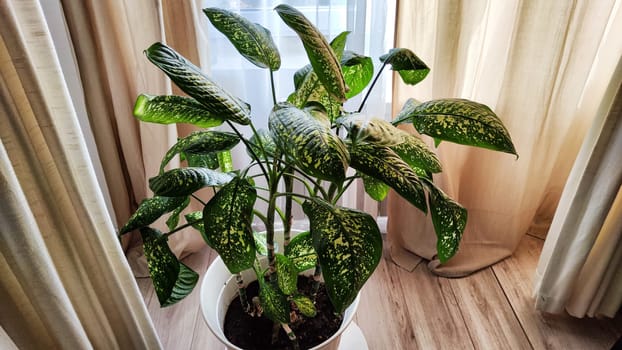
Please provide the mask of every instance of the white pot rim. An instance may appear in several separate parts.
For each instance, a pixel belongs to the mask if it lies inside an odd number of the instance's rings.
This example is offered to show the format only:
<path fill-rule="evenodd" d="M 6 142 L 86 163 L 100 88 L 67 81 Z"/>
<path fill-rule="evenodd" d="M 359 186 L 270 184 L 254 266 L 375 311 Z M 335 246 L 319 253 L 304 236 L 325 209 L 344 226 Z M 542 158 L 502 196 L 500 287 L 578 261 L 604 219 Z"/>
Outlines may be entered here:
<path fill-rule="evenodd" d="M 240 350 L 244 350 L 231 343 L 225 336 L 222 327 L 221 320 L 219 320 L 218 310 L 220 306 L 223 291 L 227 282 L 233 278 L 220 257 L 217 257 L 209 266 L 201 284 L 200 295 L 200 302 L 202 314 L 205 321 L 213 334 L 224 344 L 230 349 Z M 317 350 L 321 349 L 337 339 L 346 329 L 352 321 L 357 310 L 360 299 L 360 291 L 353 303 L 345 311 L 342 323 L 337 332 L 324 342 L 308 350 Z"/>

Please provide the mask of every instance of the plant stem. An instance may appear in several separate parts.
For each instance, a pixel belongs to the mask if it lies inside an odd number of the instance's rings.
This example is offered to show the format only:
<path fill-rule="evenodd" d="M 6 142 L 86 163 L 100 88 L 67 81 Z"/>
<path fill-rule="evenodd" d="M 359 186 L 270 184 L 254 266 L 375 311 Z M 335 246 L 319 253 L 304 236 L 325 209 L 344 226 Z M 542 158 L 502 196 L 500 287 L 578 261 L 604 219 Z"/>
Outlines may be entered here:
<path fill-rule="evenodd" d="M 192 197 L 204 206 L 206 205 L 206 202 L 205 202 L 195 195 L 193 194 L 191 194 Z"/>
<path fill-rule="evenodd" d="M 338 201 L 355 179 L 359 178 L 359 176 L 354 176 L 349 178 L 347 183 L 341 188 L 335 197 L 333 203 L 334 204 Z"/>
<path fill-rule="evenodd" d="M 274 105 L 278 104 L 277 103 L 275 87 L 274 79 L 274 75 L 272 70 L 270 68 L 270 78 L 272 94 Z"/>
<path fill-rule="evenodd" d="M 270 194 L 267 211 L 267 216 L 265 224 L 266 226 L 266 239 L 268 255 L 270 281 L 272 282 L 276 280 L 275 267 L 274 237 L 274 224 L 277 193 L 277 188 L 278 182 L 273 182 L 275 183 L 270 184 Z"/>
<path fill-rule="evenodd" d="M 316 297 L 319 289 L 320 283 L 320 279 L 322 272 L 321 266 L 317 262 L 315 269 L 313 277 L 312 290 L 312 297 L 314 301 Z"/>
<path fill-rule="evenodd" d="M 245 313 L 250 313 L 251 309 L 251 305 L 249 303 L 247 299 L 246 290 L 243 280 L 243 279 L 240 273 L 235 274 L 239 295 L 239 299 L 242 307 Z"/>
<path fill-rule="evenodd" d="M 283 221 L 284 227 L 284 248 L 285 250 L 290 241 L 292 221 L 292 196 L 286 196 L 285 201 L 285 217 Z M 293 177 L 286 175 L 284 175 L 285 192 L 293 192 Z"/>
<path fill-rule="evenodd" d="M 386 63 L 384 63 L 376 75 L 366 94 L 359 107 L 357 111 L 359 113 L 361 112 L 372 90 L 386 65 Z"/>
<path fill-rule="evenodd" d="M 226 120 L 227 124 L 231 127 L 240 139 L 245 145 L 247 149 L 252 156 L 258 163 L 262 171 L 266 178 L 270 178 L 267 171 L 261 162 L 260 158 L 256 154 L 251 146 L 248 142 L 233 124 L 233 123 L 228 120 Z"/>
<path fill-rule="evenodd" d="M 193 225 L 201 222 L 203 220 L 201 219 L 193 221 L 192 221 L 178 227 L 168 232 L 162 235 L 167 237 L 183 229 Z"/>
<path fill-rule="evenodd" d="M 296 335 L 295 335 L 293 331 L 289 326 L 289 325 L 283 323 L 281 326 L 286 333 L 293 346 L 295 350 L 299 350 L 300 349 L 299 346 Z"/>

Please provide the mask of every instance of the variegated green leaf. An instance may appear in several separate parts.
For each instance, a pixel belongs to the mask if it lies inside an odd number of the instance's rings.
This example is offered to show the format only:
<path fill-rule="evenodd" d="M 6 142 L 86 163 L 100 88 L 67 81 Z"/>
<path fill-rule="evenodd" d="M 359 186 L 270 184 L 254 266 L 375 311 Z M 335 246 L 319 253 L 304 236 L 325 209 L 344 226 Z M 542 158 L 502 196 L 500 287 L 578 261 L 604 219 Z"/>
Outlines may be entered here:
<path fill-rule="evenodd" d="M 244 178 L 236 177 L 228 184 L 221 188 L 205 206 L 203 212 L 204 228 L 208 245 L 217 251 L 231 273 L 237 273 L 252 267 L 256 255 L 256 251 L 252 228 L 252 211 L 257 196 L 256 191 L 248 180 Z"/>
<path fill-rule="evenodd" d="M 208 131 L 202 130 L 200 131 L 196 131 L 185 137 L 178 140 L 176 144 L 169 149 L 163 158 L 160 168 L 160 174 L 164 173 L 164 168 L 175 155 L 182 152 L 189 154 L 203 154 L 229 150 L 239 143 L 239 137 L 234 133 L 218 131 Z"/>
<path fill-rule="evenodd" d="M 408 164 L 413 168 L 434 173 L 438 173 L 442 171 L 442 167 L 440 161 L 435 153 L 429 149 L 429 148 L 422 139 L 418 136 L 396 128 L 398 134 L 402 134 L 402 142 L 396 145 L 389 147 L 394 151 Z"/>
<path fill-rule="evenodd" d="M 407 84 L 414 85 L 420 82 L 426 77 L 430 70 L 428 66 L 411 51 L 405 48 L 393 48 L 386 54 L 380 57 L 380 60 L 386 64 L 390 64 L 393 70 L 398 72 L 403 81 Z"/>
<path fill-rule="evenodd" d="M 275 9 L 284 22 L 297 33 L 301 40 L 306 51 L 312 66 L 317 75 L 319 80 L 329 93 L 339 102 L 344 102 L 346 98 L 347 87 L 342 73 L 339 61 L 329 44 L 319 30 L 298 10 L 288 5 L 282 4 L 275 8 Z"/>
<path fill-rule="evenodd" d="M 239 124 L 246 125 L 250 124 L 250 106 L 236 98 L 223 89 L 202 73 L 200 69 L 188 61 L 173 49 L 161 43 L 155 43 L 145 51 L 148 59 L 165 73 L 178 86 L 186 93 L 195 99 L 204 106 L 206 110 L 215 115 Z"/>
<path fill-rule="evenodd" d="M 314 302 L 309 298 L 303 295 L 299 294 L 292 297 L 292 300 L 298 309 L 304 316 L 311 318 L 317 316 L 317 311 L 315 307 Z"/>
<path fill-rule="evenodd" d="M 268 255 L 267 242 L 267 236 L 265 232 L 254 232 L 253 235 L 255 243 L 256 250 L 259 255 L 267 256 Z"/>
<path fill-rule="evenodd" d="M 460 242 L 467 223 L 467 210 L 458 203 L 449 197 L 430 181 L 425 181 L 430 194 L 429 198 L 431 215 L 437 238 L 437 252 L 439 260 L 443 263 L 447 262 L 458 251 Z"/>
<path fill-rule="evenodd" d="M 345 81 L 350 90 L 345 94 L 348 99 L 357 95 L 369 84 L 373 76 L 374 68 L 371 57 L 360 55 L 351 51 L 344 51 L 343 56 L 341 60 L 341 64 Z"/>
<path fill-rule="evenodd" d="M 192 98 L 172 95 L 160 96 L 154 96 L 146 94 L 140 94 L 137 99 L 134 108 L 133 113 L 136 118 L 142 121 L 162 124 L 183 123 L 187 123 L 206 128 L 217 126 L 222 124 L 226 120 L 222 116 L 214 114 L 208 110 L 200 103 Z"/>
<path fill-rule="evenodd" d="M 226 150 L 227 151 L 222 151 L 217 153 L 217 157 L 219 165 L 220 171 L 225 172 L 229 172 L 233 171 L 233 163 L 232 156 L 230 151 Z"/>
<path fill-rule="evenodd" d="M 203 220 L 203 215 L 202 211 L 196 211 L 186 214 L 185 215 L 186 222 L 191 223 L 195 223 L 191 225 L 195 229 L 200 232 L 201 236 L 203 237 L 206 242 L 207 240 L 205 233 L 204 225 Z"/>
<path fill-rule="evenodd" d="M 428 135 L 438 139 L 445 140 L 461 144 L 485 148 L 517 155 L 516 151 L 508 131 L 495 113 L 487 106 L 476 102 L 464 99 L 440 99 L 425 102 L 414 107 L 410 113 L 410 120 L 419 133 Z"/>
<path fill-rule="evenodd" d="M 187 160 L 187 167 L 194 167 L 207 168 L 213 170 L 218 169 L 219 165 L 217 155 L 218 154 L 214 152 L 201 154 L 196 154 L 180 152 L 180 157 Z"/>
<path fill-rule="evenodd" d="M 405 199 L 424 212 L 427 212 L 427 206 L 423 187 L 415 171 L 394 152 L 390 148 L 366 143 L 358 143 L 350 147 L 351 162 L 350 166 L 364 174 L 380 180 L 392 188 Z"/>
<path fill-rule="evenodd" d="M 267 129 L 259 129 L 256 134 L 255 134 L 250 138 L 249 143 L 255 154 L 260 155 L 265 151 L 265 155 L 269 158 L 272 158 L 277 153 L 277 149 L 276 145 L 273 140 L 270 133 Z"/>
<path fill-rule="evenodd" d="M 354 143 L 365 142 L 372 143 L 379 146 L 394 146 L 403 142 L 404 138 L 404 133 L 388 122 L 377 118 L 367 119 L 363 115 L 356 113 L 351 113 L 338 118 L 336 121 L 339 125 L 344 126 L 348 132 L 348 136 L 352 141 Z"/>
<path fill-rule="evenodd" d="M 354 300 L 357 294 L 379 263 L 382 253 L 382 239 L 380 231 L 373 217 L 368 214 L 347 208 L 336 207 L 319 199 L 303 202 L 303 210 L 309 218 L 310 226 L 310 231 L 313 237 L 313 243 L 325 281 L 326 290 L 333 305 L 338 313 L 342 313 Z"/>
<path fill-rule="evenodd" d="M 124 234 L 131 231 L 148 225 L 154 222 L 164 214 L 173 210 L 183 203 L 186 198 L 185 196 L 175 197 L 154 196 L 154 197 L 143 200 L 137 209 L 128 220 L 128 222 L 120 229 L 120 234 Z"/>
<path fill-rule="evenodd" d="M 179 217 L 182 211 L 189 205 L 190 201 L 190 197 L 186 197 L 185 201 L 182 203 L 176 208 L 174 210 L 169 217 L 166 222 L 167 227 L 171 230 L 175 229 L 177 226 L 179 221 Z"/>
<path fill-rule="evenodd" d="M 373 199 L 377 201 L 383 201 L 388 194 L 390 187 L 379 180 L 373 177 L 362 174 L 362 178 L 364 186 L 365 192 Z"/>
<path fill-rule="evenodd" d="M 393 125 L 397 125 L 405 123 L 412 123 L 412 114 L 417 106 L 421 104 L 421 102 L 413 98 L 406 99 L 407 100 L 398 114 L 392 122 Z"/>
<path fill-rule="evenodd" d="M 273 41 L 270 31 L 257 23 L 253 23 L 241 16 L 232 12 L 223 9 L 215 8 L 205 8 L 203 11 L 209 19 L 212 24 L 222 33 L 223 33 L 236 48 L 241 55 L 260 68 L 268 68 L 274 71 L 279 70 L 281 63 L 280 55 L 277 48 Z"/>
<path fill-rule="evenodd" d="M 344 144 L 330 129 L 318 121 L 307 112 L 299 109 L 288 103 L 281 103 L 275 106 L 269 117 L 269 128 L 277 147 L 293 161 L 303 171 L 320 179 L 331 181 L 340 181 L 344 179 L 349 157 Z"/>
<path fill-rule="evenodd" d="M 186 168 L 179 168 L 167 171 L 160 175 L 149 179 L 149 187 L 156 195 L 165 196 L 187 196 L 200 189 L 207 186 L 222 186 L 226 184 L 234 177 L 228 173 L 223 173 L 205 168 L 194 168 L 188 167 Z"/>
<path fill-rule="evenodd" d="M 290 309 L 288 300 L 286 295 L 281 292 L 278 287 L 274 286 L 267 282 L 263 278 L 259 278 L 259 294 L 260 302 L 264 312 L 264 315 L 274 322 L 285 323 L 290 323 L 290 314 L 289 316 Z"/>
<path fill-rule="evenodd" d="M 155 292 L 162 307 L 171 305 L 181 300 L 191 293 L 198 280 L 198 274 L 179 261 L 170 249 L 167 242 L 167 237 L 157 230 L 148 227 L 144 227 L 140 230 L 143 241 L 143 246 Z"/>
<path fill-rule="evenodd" d="M 317 263 L 317 256 L 313 247 L 313 240 L 310 232 L 302 232 L 295 236 L 285 248 L 285 255 L 292 261 L 298 272 L 301 272 L 315 267 Z"/>
<path fill-rule="evenodd" d="M 280 289 L 284 294 L 289 295 L 294 294 L 297 290 L 297 270 L 293 263 L 289 258 L 284 255 L 276 253 L 275 256 L 275 266 L 277 273 L 277 279 L 278 285 Z"/>

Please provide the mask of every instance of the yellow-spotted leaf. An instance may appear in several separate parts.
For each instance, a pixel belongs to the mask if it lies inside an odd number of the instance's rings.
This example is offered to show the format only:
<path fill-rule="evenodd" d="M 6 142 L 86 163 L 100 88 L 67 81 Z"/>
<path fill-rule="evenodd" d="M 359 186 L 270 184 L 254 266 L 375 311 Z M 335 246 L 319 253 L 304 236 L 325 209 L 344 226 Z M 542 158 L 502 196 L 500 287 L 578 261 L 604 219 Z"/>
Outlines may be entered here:
<path fill-rule="evenodd" d="M 204 106 L 206 110 L 215 115 L 230 121 L 243 125 L 248 125 L 250 122 L 250 106 L 233 96 L 215 83 L 200 71 L 200 69 L 187 60 L 173 49 L 161 43 L 155 43 L 148 48 L 145 52 L 148 59 L 165 73 L 177 86 Z"/>
<path fill-rule="evenodd" d="M 275 106 L 269 117 L 269 127 L 272 137 L 278 148 L 294 162 L 303 172 L 321 179 L 331 181 L 342 181 L 345 177 L 345 172 L 348 166 L 349 157 L 345 146 L 339 137 L 334 134 L 329 127 L 315 119 L 309 112 L 299 109 L 288 103 L 280 103 Z"/>
<path fill-rule="evenodd" d="M 140 230 L 143 241 L 144 250 L 154 288 L 160 304 L 163 307 L 171 305 L 181 300 L 191 293 L 198 280 L 198 274 L 194 271 L 179 261 L 170 249 L 168 245 L 168 238 L 157 230 L 148 227 L 144 227 Z"/>
<path fill-rule="evenodd" d="M 317 311 L 315 307 L 314 303 L 311 299 L 306 296 L 300 294 L 292 297 L 292 301 L 303 315 L 307 317 L 314 317 L 317 315 Z"/>
<path fill-rule="evenodd" d="M 175 155 L 182 152 L 186 154 L 206 154 L 229 150 L 239 143 L 239 137 L 234 133 L 219 131 L 208 131 L 202 130 L 200 131 L 196 131 L 181 139 L 167 151 L 161 163 L 160 170 L 160 174 L 164 173 L 164 168 Z"/>
<path fill-rule="evenodd" d="M 190 197 L 188 195 L 185 200 L 176 208 L 173 211 L 169 217 L 166 221 L 166 224 L 170 231 L 176 228 L 179 222 L 179 217 L 182 211 L 189 205 L 190 201 Z"/>
<path fill-rule="evenodd" d="M 301 40 L 306 51 L 311 64 L 321 83 L 335 100 L 343 103 L 346 99 L 347 87 L 342 72 L 339 61 L 326 39 L 316 27 L 298 10 L 288 5 L 282 4 L 275 8 L 278 14 L 287 25 L 297 33 Z"/>
<path fill-rule="evenodd" d="M 369 119 L 358 113 L 351 113 L 338 118 L 336 121 L 339 125 L 344 126 L 348 132 L 348 136 L 352 141 L 354 143 L 365 142 L 372 143 L 379 146 L 394 146 L 404 142 L 404 132 L 398 129 L 389 122 L 376 118 Z"/>
<path fill-rule="evenodd" d="M 204 224 L 202 219 L 203 215 L 202 211 L 193 211 L 195 212 L 188 213 L 184 215 L 185 218 L 187 223 L 193 223 L 192 227 L 198 231 L 204 239 L 204 240 L 208 241 L 207 240 L 205 233 Z"/>
<path fill-rule="evenodd" d="M 373 199 L 377 201 L 381 201 L 385 199 L 388 194 L 390 187 L 379 180 L 373 177 L 362 174 L 362 178 L 364 186 L 365 192 Z"/>
<path fill-rule="evenodd" d="M 295 236 L 285 248 L 285 255 L 292 261 L 298 272 L 301 272 L 315 267 L 317 263 L 317 256 L 313 247 L 313 243 L 311 233 L 307 231 L 308 232 L 302 232 Z"/>
<path fill-rule="evenodd" d="M 382 238 L 378 227 L 373 217 L 366 213 L 347 208 L 337 207 L 319 199 L 303 202 L 303 209 L 309 219 L 314 248 L 317 254 L 324 278 L 327 292 L 332 303 L 338 313 L 342 313 L 354 300 L 357 294 L 379 263 L 382 253 Z"/>
<path fill-rule="evenodd" d="M 407 99 L 407 100 L 398 114 L 392 122 L 393 125 L 397 125 L 405 123 L 412 123 L 412 114 L 416 107 L 422 103 L 414 98 Z"/>
<path fill-rule="evenodd" d="M 154 96 L 146 94 L 140 94 L 137 99 L 134 108 L 133 113 L 136 118 L 142 121 L 162 124 L 183 123 L 187 123 L 206 128 L 213 127 L 220 125 L 224 122 L 225 118 L 219 115 L 215 115 L 204 106 L 193 98 L 173 95 Z"/>
<path fill-rule="evenodd" d="M 239 53 L 252 63 L 261 68 L 268 68 L 273 71 L 279 70 L 281 63 L 280 55 L 277 48 L 273 41 L 270 31 L 257 23 L 253 23 L 241 16 L 232 12 L 223 9 L 215 8 L 205 8 L 203 11 L 209 19 L 213 26 L 227 37 L 231 43 L 235 46 Z"/>
<path fill-rule="evenodd" d="M 136 229 L 147 226 L 154 222 L 164 214 L 173 210 L 181 205 L 188 198 L 184 196 L 176 197 L 153 196 L 154 197 L 143 200 L 137 209 L 128 220 L 128 222 L 119 230 L 121 235 Z"/>
<path fill-rule="evenodd" d="M 426 180 L 425 182 L 429 192 L 430 209 L 433 223 L 437 237 L 437 253 L 439 259 L 443 264 L 456 254 L 467 222 L 467 210 L 448 196 L 431 182 Z"/>
<path fill-rule="evenodd" d="M 253 236 L 252 223 L 253 208 L 257 195 L 255 189 L 247 179 L 236 177 L 219 190 L 203 209 L 203 218 L 206 241 L 209 246 L 216 250 L 231 273 L 238 273 L 253 266 L 256 255 L 255 241 Z"/>
<path fill-rule="evenodd" d="M 442 171 L 442 167 L 440 161 L 435 153 L 429 149 L 429 148 L 419 136 L 409 133 L 400 129 L 399 128 L 397 133 L 402 135 L 402 142 L 396 145 L 390 147 L 403 160 L 413 168 L 416 169 L 420 169 L 426 172 L 434 173 L 438 173 Z"/>
<path fill-rule="evenodd" d="M 228 173 L 224 173 L 205 168 L 196 168 L 188 167 L 186 168 L 179 168 L 167 171 L 160 175 L 149 179 L 149 187 L 156 195 L 173 197 L 174 196 L 187 196 L 200 189 L 207 186 L 222 186 L 228 183 L 234 176 Z"/>
<path fill-rule="evenodd" d="M 509 133 L 497 115 L 487 106 L 476 102 L 464 99 L 440 99 L 425 102 L 416 106 L 409 112 L 410 120 L 419 133 L 428 135 L 436 139 L 450 141 L 455 143 L 479 147 L 517 155 L 516 151 Z"/>
<path fill-rule="evenodd" d="M 277 274 L 277 279 L 278 285 L 280 289 L 284 294 L 289 295 L 294 294 L 297 290 L 297 274 L 298 272 L 292 261 L 286 256 L 282 254 L 277 253 L 275 256 L 275 266 Z"/>
<path fill-rule="evenodd" d="M 415 171 L 392 150 L 388 147 L 382 146 L 378 146 L 368 143 L 360 143 L 350 145 L 351 167 L 368 176 L 378 179 L 392 188 L 405 199 L 424 212 L 427 212 L 427 206 L 424 189 Z"/>
<path fill-rule="evenodd" d="M 281 292 L 279 288 L 267 282 L 263 278 L 259 278 L 259 294 L 260 302 L 264 312 L 264 315 L 274 322 L 282 323 L 286 324 L 290 322 L 290 305 L 286 295 Z"/>
<path fill-rule="evenodd" d="M 420 82 L 426 77 L 430 70 L 428 66 L 410 50 L 405 48 L 393 48 L 386 54 L 380 57 L 381 61 L 392 66 L 392 70 L 397 71 L 402 79 L 407 84 L 414 85 Z"/>

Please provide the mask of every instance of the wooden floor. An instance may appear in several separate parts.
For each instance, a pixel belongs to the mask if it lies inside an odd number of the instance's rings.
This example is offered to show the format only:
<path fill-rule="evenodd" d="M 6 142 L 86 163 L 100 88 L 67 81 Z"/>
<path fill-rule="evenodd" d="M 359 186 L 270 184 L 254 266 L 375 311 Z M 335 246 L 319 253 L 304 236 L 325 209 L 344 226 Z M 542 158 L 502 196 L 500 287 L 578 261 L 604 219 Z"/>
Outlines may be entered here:
<path fill-rule="evenodd" d="M 363 289 L 361 302 L 355 321 L 365 334 L 370 350 L 399 349 L 573 349 L 587 350 L 609 349 L 622 334 L 622 315 L 613 320 L 577 319 L 566 316 L 543 315 L 533 309 L 534 301 L 532 297 L 532 281 L 543 240 L 526 235 L 514 256 L 468 277 L 460 279 L 439 278 L 431 274 L 423 262 L 411 274 L 392 263 L 386 254 L 380 265 Z M 191 295 L 175 306 L 160 309 L 149 279 L 140 279 L 138 282 L 164 347 L 171 350 L 196 349 L 218 349 L 222 348 L 206 326 L 199 309 L 199 283 Z M 189 257 L 184 262 L 202 274 L 215 256 L 208 248 Z"/>

